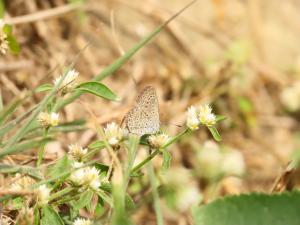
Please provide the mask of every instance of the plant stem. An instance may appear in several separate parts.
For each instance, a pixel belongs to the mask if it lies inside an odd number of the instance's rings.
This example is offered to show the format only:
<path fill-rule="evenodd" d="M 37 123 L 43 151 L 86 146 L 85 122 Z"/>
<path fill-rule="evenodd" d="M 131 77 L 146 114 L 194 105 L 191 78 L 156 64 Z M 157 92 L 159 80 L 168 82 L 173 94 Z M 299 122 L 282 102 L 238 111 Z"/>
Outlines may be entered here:
<path fill-rule="evenodd" d="M 159 148 L 152 153 L 145 159 L 137 165 L 132 169 L 131 174 L 133 174 L 138 171 L 146 164 L 150 161 L 157 155 L 162 151 Z M 189 132 L 189 129 L 187 128 L 174 137 L 164 145 L 161 149 L 165 149 L 166 148 L 178 140 L 184 135 Z"/>
<path fill-rule="evenodd" d="M 44 155 L 46 142 L 42 143 L 42 145 L 40 151 L 39 149 L 37 163 L 37 167 L 41 165 Z M 43 138 L 47 138 L 49 129 L 50 128 L 46 128 L 44 132 L 44 134 Z"/>
<path fill-rule="evenodd" d="M 157 225 L 164 225 L 163 217 L 160 205 L 160 201 L 159 196 L 157 189 L 157 185 L 156 180 L 154 169 L 152 163 L 152 162 L 148 164 L 148 172 L 150 180 L 150 184 L 151 186 L 154 203 L 154 208 L 156 215 L 156 217 Z"/>
<path fill-rule="evenodd" d="M 156 155 L 160 153 L 160 150 L 156 149 L 158 150 L 156 150 L 152 153 L 145 159 L 136 166 L 131 170 L 131 174 L 133 174 L 138 171 L 146 164 L 153 159 Z"/>
<path fill-rule="evenodd" d="M 75 189 L 72 187 L 66 187 L 66 188 L 53 194 L 49 197 L 49 201 L 51 201 L 57 198 L 69 193 Z"/>
<path fill-rule="evenodd" d="M 172 140 L 168 141 L 163 147 L 160 148 L 164 149 L 166 148 L 178 140 L 184 135 L 189 132 L 191 131 L 187 128 L 186 129 L 182 131 L 178 134 L 172 138 L 170 139 Z"/>

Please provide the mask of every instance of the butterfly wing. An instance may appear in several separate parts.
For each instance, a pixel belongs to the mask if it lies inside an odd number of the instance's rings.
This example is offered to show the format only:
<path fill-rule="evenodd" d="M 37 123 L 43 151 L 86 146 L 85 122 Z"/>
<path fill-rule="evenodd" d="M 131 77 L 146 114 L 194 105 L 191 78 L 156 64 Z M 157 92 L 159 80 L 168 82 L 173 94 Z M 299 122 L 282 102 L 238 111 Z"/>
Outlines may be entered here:
<path fill-rule="evenodd" d="M 141 136 L 145 134 L 151 134 L 156 133 L 159 129 L 160 125 L 159 116 L 159 112 L 158 101 L 155 89 L 149 85 L 143 89 L 138 97 L 135 105 L 127 114 L 124 119 L 124 122 L 129 132 Z"/>

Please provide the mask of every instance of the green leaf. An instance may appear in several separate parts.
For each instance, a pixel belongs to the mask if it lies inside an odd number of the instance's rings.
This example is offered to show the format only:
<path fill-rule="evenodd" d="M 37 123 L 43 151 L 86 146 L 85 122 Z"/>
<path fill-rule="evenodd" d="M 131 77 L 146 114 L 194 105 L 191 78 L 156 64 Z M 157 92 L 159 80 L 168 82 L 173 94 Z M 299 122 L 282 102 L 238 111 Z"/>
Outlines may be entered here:
<path fill-rule="evenodd" d="M 105 145 L 104 141 L 98 141 L 100 140 L 93 142 L 90 144 L 88 146 L 89 149 L 101 149 L 105 147 Z"/>
<path fill-rule="evenodd" d="M 78 210 L 85 207 L 86 206 L 92 201 L 93 195 L 94 194 L 93 191 L 89 190 L 86 191 L 81 195 L 79 200 L 74 203 L 73 204 L 74 209 L 77 210 Z"/>
<path fill-rule="evenodd" d="M 134 202 L 134 201 L 129 194 L 126 194 L 125 197 L 125 206 L 127 210 L 132 210 L 136 208 L 136 206 Z"/>
<path fill-rule="evenodd" d="M 42 209 L 42 214 L 41 225 L 64 225 L 63 221 L 56 211 L 50 206 L 44 206 Z"/>
<path fill-rule="evenodd" d="M 222 115 L 216 115 L 216 122 L 220 122 L 226 119 L 227 119 L 227 117 Z"/>
<path fill-rule="evenodd" d="M 163 150 L 163 159 L 162 168 L 162 172 L 165 172 L 170 168 L 171 162 L 172 157 L 169 151 L 165 150 Z"/>
<path fill-rule="evenodd" d="M 0 0 L 0 18 L 3 18 L 4 16 L 5 11 L 5 7 L 4 0 Z"/>
<path fill-rule="evenodd" d="M 193 214 L 195 225 L 299 225 L 300 217 L 299 210 L 300 212 L 300 192 L 294 192 L 271 195 L 254 193 L 237 196 L 232 196 L 217 200 L 204 206 L 195 208 Z"/>
<path fill-rule="evenodd" d="M 6 24 L 3 26 L 3 32 L 7 35 L 11 35 L 12 33 L 12 25 Z"/>
<path fill-rule="evenodd" d="M 104 191 L 100 189 L 100 190 L 97 191 L 97 195 L 107 203 L 111 206 L 113 205 L 111 197 L 104 192 Z"/>
<path fill-rule="evenodd" d="M 38 168 L 36 168 L 28 166 L 12 165 L 1 163 L 0 164 L 0 174 L 11 173 L 18 173 L 27 174 L 37 179 L 42 179 L 42 177 Z"/>
<path fill-rule="evenodd" d="M 130 177 L 135 177 L 136 178 L 144 176 L 144 173 L 140 171 L 136 171 L 138 172 L 131 173 Z"/>
<path fill-rule="evenodd" d="M 24 207 L 24 201 L 22 197 L 17 197 L 13 199 L 12 202 L 12 207 L 14 210 L 18 210 Z"/>
<path fill-rule="evenodd" d="M 219 142 L 219 141 L 223 140 L 222 139 L 218 131 L 215 126 L 209 126 L 208 128 L 212 135 L 215 140 Z"/>
<path fill-rule="evenodd" d="M 119 98 L 107 87 L 103 84 L 99 82 L 92 81 L 90 82 L 81 83 L 76 89 L 85 92 L 90 93 L 103 98 L 114 101 L 119 101 Z"/>
<path fill-rule="evenodd" d="M 8 154 L 14 154 L 18 153 L 31 149 L 39 147 L 53 140 L 54 139 L 48 138 L 44 138 L 42 139 L 33 140 L 25 141 L 21 142 L 11 147 L 5 151 L 0 151 L 0 157 L 5 155 Z"/>
<path fill-rule="evenodd" d="M 238 97 L 238 103 L 240 111 L 242 111 L 244 113 L 249 113 L 253 111 L 253 105 L 249 99 L 244 97 L 240 97 L 239 99 Z"/>
<path fill-rule="evenodd" d="M 43 92 L 48 91 L 53 89 L 55 87 L 51 84 L 44 84 L 40 86 L 35 89 L 35 91 L 36 93 L 41 92 Z"/>
<path fill-rule="evenodd" d="M 96 217 L 100 217 L 105 211 L 105 209 L 102 204 L 98 202 L 97 204 L 94 212 Z"/>
<path fill-rule="evenodd" d="M 148 140 L 149 136 L 150 136 L 152 135 L 147 134 L 143 135 L 140 139 L 140 145 L 147 145 L 148 147 L 149 143 Z"/>
<path fill-rule="evenodd" d="M 9 48 L 12 53 L 16 54 L 20 52 L 20 46 L 19 44 L 13 35 L 8 35 L 7 38 Z"/>
<path fill-rule="evenodd" d="M 34 225 L 39 225 L 40 217 L 40 215 L 38 207 L 35 207 L 34 210 Z"/>
<path fill-rule="evenodd" d="M 96 168 L 96 169 L 101 171 L 102 172 L 107 172 L 109 170 L 109 166 L 108 166 L 104 164 L 99 163 L 95 163 L 94 165 Z"/>
<path fill-rule="evenodd" d="M 47 169 L 47 176 L 51 177 L 55 177 L 61 174 L 66 171 L 71 170 L 72 167 L 71 162 L 68 158 L 66 154 L 61 158 L 52 166 Z"/>

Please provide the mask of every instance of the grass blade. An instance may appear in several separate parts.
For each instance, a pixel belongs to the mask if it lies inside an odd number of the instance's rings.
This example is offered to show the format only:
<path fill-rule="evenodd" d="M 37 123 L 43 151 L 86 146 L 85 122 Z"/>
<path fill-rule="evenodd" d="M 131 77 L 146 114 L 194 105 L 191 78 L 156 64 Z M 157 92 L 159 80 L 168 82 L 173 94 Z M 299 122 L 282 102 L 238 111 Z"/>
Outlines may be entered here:
<path fill-rule="evenodd" d="M 22 152 L 30 149 L 37 148 L 46 143 L 52 140 L 51 138 L 42 138 L 42 139 L 26 141 L 18 143 L 19 144 L 14 145 L 9 148 L 4 152 L 1 151 L 0 154 L 0 158 L 4 156 L 5 155 L 10 154 L 14 154 Z"/>
<path fill-rule="evenodd" d="M 150 180 L 150 182 L 153 198 L 154 204 L 154 208 L 156 215 L 156 217 L 157 225 L 164 225 L 163 217 L 161 209 L 159 195 L 157 189 L 157 183 L 155 174 L 154 169 L 151 161 L 147 166 L 148 168 L 148 172 Z"/>
<path fill-rule="evenodd" d="M 0 158 L 4 157 L 6 155 L 11 154 L 11 152 L 10 148 L 14 145 L 20 140 L 22 139 L 31 126 L 32 124 L 36 119 L 39 113 L 46 108 L 47 104 L 53 99 L 58 91 L 61 84 L 65 78 L 70 68 L 72 68 L 72 64 L 71 66 L 64 74 L 55 88 L 47 95 L 44 98 L 38 105 L 26 122 L 18 131 L 14 136 L 10 138 L 8 142 L 4 147 L 0 153 Z"/>
<path fill-rule="evenodd" d="M 16 97 L 16 98 L 12 100 L 12 102 L 2 109 L 0 113 L 0 125 L 3 124 L 4 121 L 11 116 L 12 116 L 13 113 L 16 109 L 22 102 L 24 98 Z M 2 99 L 1 97 L 1 101 L 2 103 Z"/>

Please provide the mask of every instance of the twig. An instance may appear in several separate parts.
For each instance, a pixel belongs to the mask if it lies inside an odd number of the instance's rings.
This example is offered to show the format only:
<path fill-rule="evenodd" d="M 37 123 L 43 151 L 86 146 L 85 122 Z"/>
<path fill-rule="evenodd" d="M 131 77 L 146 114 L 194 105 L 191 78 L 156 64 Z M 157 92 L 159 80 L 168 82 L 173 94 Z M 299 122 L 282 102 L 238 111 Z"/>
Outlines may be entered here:
<path fill-rule="evenodd" d="M 30 14 L 22 16 L 20 16 L 12 18 L 5 18 L 5 22 L 8 24 L 17 25 L 15 24 L 31 23 L 37 21 L 48 19 L 54 17 L 62 16 L 63 15 L 70 12 L 83 7 L 82 6 L 81 4 L 70 4 L 46 10 L 45 10 Z"/>
<path fill-rule="evenodd" d="M 0 190 L 0 196 L 11 195 L 17 195 L 21 196 L 28 195 L 32 195 L 36 193 L 34 191 L 22 190 Z"/>

